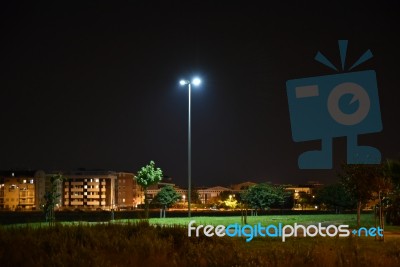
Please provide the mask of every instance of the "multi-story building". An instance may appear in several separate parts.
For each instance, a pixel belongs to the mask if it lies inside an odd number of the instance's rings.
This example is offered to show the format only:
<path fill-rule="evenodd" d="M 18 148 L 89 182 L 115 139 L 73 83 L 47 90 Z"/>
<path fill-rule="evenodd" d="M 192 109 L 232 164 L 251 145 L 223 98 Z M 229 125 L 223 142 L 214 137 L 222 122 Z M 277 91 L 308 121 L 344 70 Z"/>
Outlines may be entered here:
<path fill-rule="evenodd" d="M 45 175 L 43 171 L 0 171 L 0 208 L 10 210 L 32 210 L 38 208 L 36 201 L 35 184 L 37 180 L 41 179 Z"/>
<path fill-rule="evenodd" d="M 98 209 L 108 210 L 115 209 L 117 204 L 115 195 L 116 189 L 117 173 L 112 171 L 83 171 L 72 172 L 62 174 L 68 179 L 63 182 L 63 206 L 68 208 L 91 209 L 99 210 Z"/>
<path fill-rule="evenodd" d="M 117 172 L 117 186 L 116 203 L 118 207 L 122 209 L 127 208 L 136 208 L 140 204 L 144 203 L 144 194 L 143 189 L 137 183 L 134 173 L 124 172 Z"/>
<path fill-rule="evenodd" d="M 176 184 L 172 183 L 172 178 L 168 177 L 163 177 L 163 179 L 159 182 L 156 184 L 149 186 L 147 190 L 147 194 L 149 199 L 152 200 L 160 191 L 163 187 L 168 186 L 172 186 L 175 190 L 176 192 L 182 196 L 181 201 L 183 202 L 187 201 L 187 189 L 183 189 L 177 186 Z M 144 203 L 144 196 L 143 194 L 143 199 L 142 203 Z"/>
<path fill-rule="evenodd" d="M 219 186 L 214 186 L 216 187 L 205 188 L 201 188 L 197 190 L 199 194 L 200 199 L 203 205 L 204 204 L 208 204 L 210 200 L 219 197 L 220 193 L 226 191 L 233 191 L 230 189 L 225 187 Z"/>

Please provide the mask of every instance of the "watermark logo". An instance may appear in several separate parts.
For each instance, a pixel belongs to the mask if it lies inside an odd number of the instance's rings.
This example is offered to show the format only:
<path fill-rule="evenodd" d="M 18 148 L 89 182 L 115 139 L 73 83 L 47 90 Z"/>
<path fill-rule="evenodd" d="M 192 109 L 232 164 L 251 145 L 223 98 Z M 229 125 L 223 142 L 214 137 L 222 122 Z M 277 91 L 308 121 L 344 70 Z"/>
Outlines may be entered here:
<path fill-rule="evenodd" d="M 286 84 L 292 133 L 292 137 L 295 142 L 299 142 L 315 140 L 321 140 L 321 150 L 305 152 L 298 157 L 298 164 L 300 169 L 332 169 L 332 141 L 334 137 L 347 137 L 347 164 L 380 164 L 382 155 L 378 149 L 368 146 L 359 146 L 357 140 L 358 135 L 363 134 L 381 132 L 382 126 L 377 83 L 375 70 L 352 72 L 345 72 L 346 66 L 347 40 L 339 40 L 339 47 L 342 73 L 323 76 L 312 77 L 290 80 Z M 319 51 L 314 59 L 336 71 L 339 70 Z M 372 57 L 372 52 L 368 50 L 347 70 L 350 71 Z"/>
<path fill-rule="evenodd" d="M 246 238 L 246 242 L 250 242 L 255 237 L 264 237 L 281 238 L 282 242 L 285 242 L 288 237 L 314 237 L 318 236 L 323 237 L 333 237 L 337 236 L 341 237 L 358 236 L 369 236 L 373 237 L 378 236 L 383 236 L 383 229 L 376 227 L 367 228 L 363 227 L 356 229 L 350 230 L 348 225 L 334 225 L 322 226 L 322 222 L 315 225 L 309 225 L 307 226 L 294 223 L 294 225 L 283 225 L 281 222 L 276 225 L 272 224 L 264 226 L 260 223 L 253 225 L 241 225 L 237 223 L 226 226 L 222 225 L 212 226 L 214 225 L 201 225 L 193 226 L 197 222 L 193 220 L 188 223 L 188 237 L 192 236 L 199 237 L 201 234 L 208 237 L 216 236 L 221 237 L 225 236 L 234 237 L 242 237 Z"/>

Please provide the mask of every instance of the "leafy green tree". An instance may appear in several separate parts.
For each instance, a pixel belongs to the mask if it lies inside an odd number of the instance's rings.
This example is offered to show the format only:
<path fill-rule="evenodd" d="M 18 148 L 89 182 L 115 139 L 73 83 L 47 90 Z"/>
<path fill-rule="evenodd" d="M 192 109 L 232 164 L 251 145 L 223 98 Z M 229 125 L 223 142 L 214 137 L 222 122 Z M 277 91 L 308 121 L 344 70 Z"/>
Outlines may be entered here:
<path fill-rule="evenodd" d="M 342 171 L 339 175 L 340 179 L 346 190 L 356 201 L 357 209 L 357 226 L 360 227 L 361 209 L 363 205 L 373 198 L 374 186 L 377 177 L 381 176 L 381 166 L 374 164 L 342 164 Z"/>
<path fill-rule="evenodd" d="M 199 204 L 203 203 L 201 201 L 199 192 L 195 189 L 192 188 L 191 193 L 191 204 Z"/>
<path fill-rule="evenodd" d="M 387 176 L 391 178 L 392 186 L 392 191 L 388 195 L 388 202 L 389 207 L 387 211 L 386 221 L 394 225 L 400 225 L 400 160 L 390 159 L 385 162 L 386 167 L 385 171 Z"/>
<path fill-rule="evenodd" d="M 255 210 L 256 215 L 258 210 L 263 210 L 268 209 L 274 204 L 283 202 L 285 197 L 285 192 L 281 187 L 277 187 L 272 185 L 268 183 L 263 183 L 252 186 L 247 190 L 242 193 L 242 199 Z"/>
<path fill-rule="evenodd" d="M 301 191 L 297 194 L 299 194 L 298 200 L 297 200 L 300 205 L 303 211 L 305 207 L 306 207 L 313 204 L 313 200 L 312 195 L 306 192 L 302 191 Z"/>
<path fill-rule="evenodd" d="M 232 191 L 228 190 L 224 191 L 222 191 L 218 196 L 218 200 L 217 202 L 219 207 L 222 208 L 235 209 L 238 204 L 238 200 L 237 200 L 235 195 Z"/>
<path fill-rule="evenodd" d="M 232 191 L 226 190 L 228 191 L 222 191 L 219 195 L 219 199 L 222 201 L 224 201 L 230 198 L 230 196 L 234 195 L 233 194 Z"/>
<path fill-rule="evenodd" d="M 54 225 L 55 219 L 55 215 L 54 210 L 57 200 L 61 195 L 61 194 L 57 192 L 57 188 L 60 182 L 61 183 L 66 179 L 61 175 L 63 174 L 55 174 L 50 177 L 50 186 L 49 190 L 45 192 L 44 198 L 45 202 L 43 209 L 43 210 L 45 214 L 46 222 L 49 222 L 49 225 Z"/>
<path fill-rule="evenodd" d="M 226 207 L 231 209 L 235 209 L 237 207 L 238 203 L 238 201 L 236 199 L 234 194 L 232 194 L 228 196 L 228 198 L 223 201 L 223 202 L 225 206 Z"/>
<path fill-rule="evenodd" d="M 136 180 L 139 185 L 144 189 L 145 199 L 145 217 L 148 218 L 149 216 L 149 207 L 148 196 L 147 191 L 148 187 L 161 181 L 163 174 L 162 170 L 160 168 L 156 168 L 155 166 L 155 162 L 154 161 L 150 161 L 150 163 L 139 170 L 137 175 L 135 177 Z"/>
<path fill-rule="evenodd" d="M 315 200 L 316 204 L 322 205 L 326 205 L 327 209 L 334 209 L 336 213 L 340 213 L 344 209 L 352 209 L 356 207 L 356 202 L 345 188 L 342 183 L 337 182 L 333 184 L 327 185 L 317 191 Z"/>
<path fill-rule="evenodd" d="M 162 213 L 163 211 L 163 215 L 162 217 L 166 218 L 166 209 L 181 199 L 181 195 L 170 185 L 166 185 L 168 186 L 163 187 L 160 191 L 156 196 L 154 200 L 157 203 L 161 204 L 163 208 Z"/>

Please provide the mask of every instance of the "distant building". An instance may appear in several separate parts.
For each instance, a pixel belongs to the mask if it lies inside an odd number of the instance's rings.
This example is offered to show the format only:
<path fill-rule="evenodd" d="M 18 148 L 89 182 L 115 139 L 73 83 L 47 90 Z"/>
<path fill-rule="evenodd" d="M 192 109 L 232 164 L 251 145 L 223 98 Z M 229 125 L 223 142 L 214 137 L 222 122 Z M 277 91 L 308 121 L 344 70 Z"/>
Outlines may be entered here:
<path fill-rule="evenodd" d="M 35 190 L 37 181 L 45 176 L 44 171 L 0 171 L 0 209 L 13 210 L 33 210 L 39 208 L 36 201 L 36 195 Z"/>
<path fill-rule="evenodd" d="M 241 183 L 237 184 L 234 184 L 230 186 L 231 190 L 235 193 L 239 193 L 245 190 L 250 189 L 248 188 L 257 184 L 257 183 L 252 182 L 248 181 L 246 182 Z"/>
<path fill-rule="evenodd" d="M 310 199 L 314 199 L 318 189 L 321 188 L 322 184 L 318 182 L 309 182 L 305 184 L 293 185 L 289 185 L 285 186 L 285 190 L 291 192 L 292 192 L 293 196 L 294 204 L 294 209 L 303 209 L 299 203 L 300 197 L 302 192 L 303 192 L 308 195 Z"/>
<path fill-rule="evenodd" d="M 124 172 L 117 172 L 117 186 L 116 201 L 116 205 L 120 208 L 136 208 L 138 204 L 144 203 L 144 194 L 143 189 L 137 183 L 134 173 Z"/>
<path fill-rule="evenodd" d="M 197 189 L 202 204 L 206 204 L 209 203 L 210 200 L 214 198 L 219 197 L 220 193 L 226 191 L 233 191 L 230 189 L 225 187 L 219 186 L 214 186 L 216 187 L 203 188 Z"/>
<path fill-rule="evenodd" d="M 69 208 L 92 209 L 100 209 L 107 210 L 114 209 L 117 205 L 115 196 L 117 180 L 117 173 L 112 171 L 88 171 L 84 170 L 75 172 L 63 173 L 67 180 L 63 182 L 63 206 Z"/>
<path fill-rule="evenodd" d="M 149 199 L 154 199 L 154 198 L 160 191 L 163 187 L 168 186 L 172 186 L 175 190 L 178 193 L 182 196 L 182 200 L 183 202 L 186 197 L 187 193 L 187 190 L 186 189 L 182 189 L 179 187 L 175 185 L 177 184 L 172 183 L 172 178 L 165 176 L 162 180 L 156 184 L 152 185 L 148 187 L 147 192 Z M 144 204 L 144 199 L 143 202 Z"/>

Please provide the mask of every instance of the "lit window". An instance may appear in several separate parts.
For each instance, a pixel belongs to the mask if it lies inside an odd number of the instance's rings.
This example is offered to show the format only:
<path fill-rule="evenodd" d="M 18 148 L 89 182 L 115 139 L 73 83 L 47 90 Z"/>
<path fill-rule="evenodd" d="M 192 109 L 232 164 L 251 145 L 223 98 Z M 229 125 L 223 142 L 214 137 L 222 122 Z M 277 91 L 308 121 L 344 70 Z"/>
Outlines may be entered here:
<path fill-rule="evenodd" d="M 87 185 L 84 185 L 84 188 L 87 189 Z"/>
<path fill-rule="evenodd" d="M 125 203 L 125 198 L 124 199 L 123 197 L 122 202 Z"/>
<path fill-rule="evenodd" d="M 24 185 L 26 182 L 25 178 L 23 181 Z"/>
<path fill-rule="evenodd" d="M 30 184 L 33 184 L 34 180 L 32 179 L 30 179 Z"/>
<path fill-rule="evenodd" d="M 96 181 L 98 184 L 99 180 L 100 179 L 95 179 L 95 183 Z"/>

